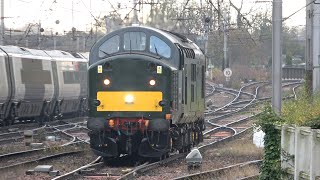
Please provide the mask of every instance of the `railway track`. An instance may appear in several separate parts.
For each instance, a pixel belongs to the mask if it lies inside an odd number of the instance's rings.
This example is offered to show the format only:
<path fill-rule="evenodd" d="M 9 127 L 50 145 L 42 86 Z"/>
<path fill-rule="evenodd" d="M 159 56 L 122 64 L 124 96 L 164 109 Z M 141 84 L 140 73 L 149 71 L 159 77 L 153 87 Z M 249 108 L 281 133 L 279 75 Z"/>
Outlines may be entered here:
<path fill-rule="evenodd" d="M 163 166 L 172 162 L 183 159 L 186 155 L 186 153 L 179 154 L 172 154 L 169 158 L 156 162 L 147 162 L 139 166 L 129 168 L 128 173 L 124 175 L 120 168 L 109 166 L 106 167 L 101 161 L 100 157 L 94 162 L 92 162 L 70 172 L 60 176 L 54 179 L 64 179 L 71 178 L 75 176 L 78 177 L 78 176 L 86 178 L 107 178 L 132 179 L 140 175 L 158 167 Z M 201 152 L 205 152 L 206 150 L 237 138 L 251 130 L 251 125 L 248 121 L 253 115 L 248 116 L 240 118 L 239 117 L 229 121 L 222 119 L 232 115 L 229 114 L 223 117 L 224 118 L 220 117 L 219 122 L 215 118 L 210 119 L 211 123 L 211 129 L 204 133 L 205 138 L 203 143 L 198 147 Z M 228 103 L 228 106 L 237 105 L 237 106 L 241 105 L 243 106 L 236 111 L 239 112 L 245 109 L 255 101 L 256 101 L 258 92 L 258 87 L 262 86 L 266 84 L 265 82 L 261 83 L 253 83 L 251 86 L 255 84 L 254 92 L 246 92 L 248 91 L 238 92 L 230 90 L 229 94 L 234 97 L 233 103 Z M 207 89 L 206 97 L 210 97 L 219 91 L 216 89 L 218 88 L 212 87 L 211 88 L 207 85 L 206 89 Z M 70 133 L 72 132 L 72 128 L 66 131 Z M 244 87 L 243 90 L 246 88 L 248 87 Z"/>
<path fill-rule="evenodd" d="M 207 171 L 202 172 L 188 175 L 175 178 L 173 179 L 175 180 L 194 179 L 210 179 L 213 177 L 215 177 L 217 179 L 231 179 L 229 174 L 231 172 L 240 172 L 247 168 L 259 168 L 262 162 L 261 160 L 254 160 L 256 161 L 251 161 L 234 165 L 229 166 L 218 169 Z M 248 176 L 247 178 L 244 174 L 241 178 L 241 175 L 235 174 L 234 173 L 234 177 L 232 179 L 248 179 L 246 180 L 252 179 L 256 179 L 258 175 Z"/>
<path fill-rule="evenodd" d="M 222 144 L 240 137 L 249 132 L 251 132 L 252 126 L 249 119 L 259 114 L 253 115 L 251 111 L 246 115 L 239 115 L 228 120 L 227 117 L 232 116 L 237 113 L 245 110 L 249 107 L 256 104 L 257 99 L 259 91 L 259 89 L 268 84 L 265 82 L 260 83 L 255 83 L 250 85 L 252 90 L 252 85 L 254 85 L 253 92 L 245 92 L 241 93 L 244 88 L 242 88 L 231 102 L 226 105 L 231 106 L 240 103 L 236 103 L 240 98 L 240 96 L 247 98 L 252 98 L 246 101 L 242 100 L 240 102 L 244 105 L 233 112 L 224 113 L 225 115 L 212 118 L 212 117 L 207 120 L 208 123 L 212 128 L 204 133 L 204 142 L 197 148 L 203 153 L 212 148 Z M 164 161 L 160 161 L 155 163 L 147 165 L 145 167 L 135 170 L 120 178 L 121 179 L 131 179 L 140 176 L 147 178 L 148 171 L 156 168 L 160 166 L 164 166 L 168 164 L 168 163 Z M 184 158 L 186 154 L 178 154 L 181 156 L 173 156 L 171 162 L 177 160 L 176 164 L 181 164 L 182 158 Z M 225 108 L 221 108 L 218 110 L 222 110 Z M 171 167 L 175 167 L 173 164 Z"/>
<path fill-rule="evenodd" d="M 47 150 L 38 150 L 40 151 L 36 151 L 36 153 L 30 151 L 28 154 L 24 153 L 19 154 L 19 160 L 13 163 L 13 160 L 7 161 L 4 159 L 3 158 L 5 157 L 0 157 L 2 164 L 0 168 L 0 172 L 2 172 L 10 170 L 17 168 L 21 166 L 25 166 L 34 163 L 38 163 L 43 161 L 67 156 L 80 153 L 80 152 L 84 152 L 81 150 L 68 150 L 60 152 L 59 151 L 55 152 L 53 151 L 51 152 Z M 27 155 L 28 156 L 23 156 L 23 155 Z M 7 154 L 6 157 L 7 158 L 8 158 Z M 11 158 L 13 157 L 11 156 L 10 156 Z M 17 155 L 16 153 L 15 156 Z"/>
<path fill-rule="evenodd" d="M 247 132 L 251 129 L 251 126 L 246 127 L 241 129 L 240 128 L 236 129 L 232 127 L 230 127 L 234 124 L 238 124 L 242 121 L 244 121 L 247 119 L 240 119 L 242 120 L 238 120 L 231 122 L 222 125 L 214 123 L 211 123 L 212 126 L 210 130 L 204 132 L 204 142 L 199 145 L 198 148 L 200 151 L 204 153 L 207 149 L 212 148 L 219 145 L 219 144 L 227 142 L 236 138 L 239 137 Z M 152 169 L 165 165 L 169 163 L 180 159 L 180 160 L 186 156 L 186 153 L 185 153 L 174 155 L 167 159 L 158 162 L 152 163 L 138 169 L 136 169 L 118 179 L 132 179 L 139 175 L 143 174 Z M 234 97 L 239 99 L 239 96 Z M 211 95 L 214 93 L 210 93 Z"/>
<path fill-rule="evenodd" d="M 49 136 L 51 135 L 60 136 L 64 137 L 68 139 L 73 136 L 69 135 L 65 135 L 67 134 L 62 131 L 66 130 L 71 129 L 79 127 L 83 127 L 84 123 L 83 122 L 79 122 L 77 123 L 72 123 L 60 125 L 50 126 L 43 126 L 38 128 L 30 129 L 28 130 L 33 132 L 35 137 L 37 137 L 41 135 L 44 136 Z M 22 141 L 24 140 L 24 131 L 18 131 L 14 132 L 2 133 L 0 135 L 0 145 L 4 145 L 4 144 L 8 145 L 8 149 L 12 143 L 19 143 L 23 145 L 24 145 Z M 19 145 L 17 144 L 12 144 L 15 145 Z"/>
<path fill-rule="evenodd" d="M 201 152 L 203 152 L 214 147 L 242 136 L 251 130 L 251 125 L 248 120 L 252 117 L 252 113 L 249 117 L 238 116 L 231 120 L 226 120 L 227 117 L 237 113 L 258 102 L 258 92 L 257 87 L 263 85 L 256 85 L 254 88 L 255 92 L 247 92 L 244 87 L 242 93 L 230 90 L 227 94 L 233 97 L 232 103 L 227 103 L 231 106 L 238 106 L 237 111 L 229 112 L 224 114 L 229 114 L 219 118 L 215 117 L 210 117 L 207 113 L 208 120 L 207 122 L 211 129 L 205 132 L 204 133 L 205 138 L 203 143 L 198 147 Z M 185 152 L 180 154 L 172 154 L 169 158 L 156 162 L 147 162 L 135 167 L 134 166 L 128 167 L 127 171 L 121 171 L 119 167 L 115 167 L 109 166 L 105 167 L 101 161 L 101 158 L 97 158 L 96 160 L 82 166 L 80 168 L 71 170 L 56 178 L 57 179 L 64 179 L 72 177 L 76 174 L 81 174 L 80 177 L 86 177 L 90 178 L 95 177 L 104 177 L 124 179 L 131 179 L 143 174 L 158 167 L 164 166 L 173 162 L 180 161 L 186 156 Z M 65 145 L 66 146 L 79 143 L 87 143 L 85 132 L 87 131 L 85 124 L 69 125 L 59 125 L 50 127 L 50 132 L 58 132 L 74 138 Z M 210 99 L 213 95 L 223 91 L 215 87 L 211 87 L 207 85 L 206 89 L 207 89 L 206 97 Z M 80 152 L 72 152 L 75 153 L 82 153 Z M 297 84 L 295 88 L 299 87 Z M 128 171 L 126 175 L 123 174 Z M 221 110 L 225 110 L 222 107 Z M 71 156 L 73 154 L 69 152 Z M 233 99 L 237 98 L 237 100 Z"/>
<path fill-rule="evenodd" d="M 76 154 L 83 153 L 85 150 L 90 148 L 83 148 L 82 144 L 88 144 L 88 139 L 83 138 L 83 134 L 79 139 L 78 137 L 79 133 L 83 131 L 84 128 L 82 127 L 83 123 L 70 123 L 72 124 L 59 125 L 55 126 L 43 127 L 34 129 L 34 133 L 41 130 L 46 131 L 45 135 L 47 136 L 50 135 L 59 136 L 64 138 L 64 140 L 54 142 L 50 142 L 46 147 L 38 147 L 34 148 L 28 147 L 24 147 L 25 150 L 20 151 L 12 152 L 5 154 L 0 155 L 1 166 L 0 167 L 0 171 L 5 171 L 19 167 L 48 160 L 60 158 L 64 158 L 68 156 L 72 156 Z M 19 136 L 23 136 L 23 132 L 14 132 Z M 78 133 L 68 133 L 68 130 L 72 132 L 76 131 Z M 22 142 L 20 146 L 25 146 Z M 13 149 L 16 146 L 12 146 Z"/>

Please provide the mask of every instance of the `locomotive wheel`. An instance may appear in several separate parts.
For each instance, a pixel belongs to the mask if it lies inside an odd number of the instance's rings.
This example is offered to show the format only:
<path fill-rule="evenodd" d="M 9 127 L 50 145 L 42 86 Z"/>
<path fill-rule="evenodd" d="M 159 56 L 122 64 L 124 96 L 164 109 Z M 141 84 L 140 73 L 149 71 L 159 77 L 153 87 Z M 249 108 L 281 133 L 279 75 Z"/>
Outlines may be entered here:
<path fill-rule="evenodd" d="M 160 161 L 165 159 L 169 157 L 169 153 L 168 152 L 164 154 L 160 157 L 159 158 Z"/>
<path fill-rule="evenodd" d="M 202 142 L 203 142 L 203 132 L 201 130 L 198 135 L 199 143 Z"/>

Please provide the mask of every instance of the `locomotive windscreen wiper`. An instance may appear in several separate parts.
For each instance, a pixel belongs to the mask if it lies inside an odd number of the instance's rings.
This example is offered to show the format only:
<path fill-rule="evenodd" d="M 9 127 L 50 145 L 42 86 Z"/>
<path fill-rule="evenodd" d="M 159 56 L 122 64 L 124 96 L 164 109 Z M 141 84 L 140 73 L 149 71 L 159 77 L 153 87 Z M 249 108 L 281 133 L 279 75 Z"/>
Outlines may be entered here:
<path fill-rule="evenodd" d="M 156 45 L 154 43 L 155 51 L 157 56 L 161 57 L 158 53 L 158 51 Z"/>
<path fill-rule="evenodd" d="M 101 49 L 98 50 L 102 52 L 103 52 L 103 53 L 109 57 L 110 57 L 110 54 L 109 54 Z"/>

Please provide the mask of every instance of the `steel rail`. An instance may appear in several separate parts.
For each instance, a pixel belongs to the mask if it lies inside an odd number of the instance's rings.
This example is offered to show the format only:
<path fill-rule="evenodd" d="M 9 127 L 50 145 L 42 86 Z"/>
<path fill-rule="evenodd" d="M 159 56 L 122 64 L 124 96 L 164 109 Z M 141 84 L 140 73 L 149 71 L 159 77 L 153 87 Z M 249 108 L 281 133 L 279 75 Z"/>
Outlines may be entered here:
<path fill-rule="evenodd" d="M 93 161 L 88 164 L 85 165 L 72 171 L 67 173 L 54 178 L 51 180 L 62 180 L 70 178 L 75 174 L 80 172 L 80 171 L 85 169 L 88 168 L 92 168 L 100 166 L 103 166 L 104 163 L 99 161 L 103 160 L 102 159 L 102 157 L 100 156 Z"/>
<path fill-rule="evenodd" d="M 260 174 L 256 174 L 258 175 L 254 175 L 245 177 L 243 177 L 236 180 L 255 180 L 259 179 Z"/>
<path fill-rule="evenodd" d="M 55 158 L 69 155 L 77 154 L 85 151 L 83 150 L 76 150 L 78 151 L 74 151 L 64 152 L 60 153 L 47 156 L 35 159 L 28 161 L 21 162 L 14 164 L 8 166 L 0 167 L 0 171 L 7 170 L 11 168 L 15 168 L 22 165 L 26 165 L 28 164 L 42 161 Z"/>
<path fill-rule="evenodd" d="M 262 160 L 253 160 L 255 161 L 244 162 L 246 163 L 241 163 L 225 167 L 213 170 L 207 171 L 202 172 L 188 175 L 175 178 L 173 179 L 175 180 L 190 179 L 194 179 L 205 178 L 214 177 L 222 174 L 223 173 L 229 172 L 235 169 L 241 168 L 239 169 L 242 169 L 251 166 L 260 166 L 260 165 L 262 162 Z"/>
<path fill-rule="evenodd" d="M 201 152 L 203 152 L 210 148 L 217 146 L 220 144 L 228 142 L 235 139 L 235 138 L 239 137 L 252 130 L 252 127 L 249 127 L 239 132 L 236 131 L 236 130 L 229 126 L 237 124 L 249 119 L 255 116 L 259 115 L 259 112 L 258 114 L 252 115 L 232 122 L 224 125 L 214 124 L 216 123 L 209 123 L 212 125 L 217 127 L 210 130 L 204 133 L 204 135 L 211 133 L 217 132 L 220 130 L 233 132 L 234 134 L 230 136 L 228 136 L 220 140 L 207 144 L 198 147 Z M 133 171 L 119 178 L 120 179 L 132 179 L 139 174 L 140 174 L 150 169 L 153 169 L 163 164 L 164 164 L 168 163 L 164 161 L 168 160 L 166 159 L 161 161 L 153 163 L 139 169 Z M 248 100 L 249 104 L 248 104 L 242 108 L 244 109 L 254 103 L 254 101 L 257 99 L 258 93 L 260 86 L 256 88 L 255 94 L 250 94 L 254 97 L 253 98 L 252 100 Z M 179 159 L 185 157 L 186 153 L 182 154 L 179 154 L 168 158 L 172 158 L 172 160 L 171 161 Z M 258 82 L 254 84 L 263 83 L 268 83 L 266 82 Z M 233 103 L 229 103 L 227 104 L 231 104 Z"/>

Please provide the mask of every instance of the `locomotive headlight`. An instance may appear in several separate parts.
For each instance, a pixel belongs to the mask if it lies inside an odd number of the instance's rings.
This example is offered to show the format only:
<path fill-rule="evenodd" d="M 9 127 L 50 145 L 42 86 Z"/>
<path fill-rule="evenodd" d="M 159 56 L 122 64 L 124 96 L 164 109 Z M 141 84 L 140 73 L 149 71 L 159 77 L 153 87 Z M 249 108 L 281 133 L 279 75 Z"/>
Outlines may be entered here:
<path fill-rule="evenodd" d="M 152 79 L 152 80 L 149 81 L 149 83 L 152 87 L 153 86 L 156 84 L 156 81 Z"/>
<path fill-rule="evenodd" d="M 134 100 L 134 96 L 130 94 L 128 95 L 126 95 L 125 98 L 125 103 L 128 104 L 133 104 Z"/>
<path fill-rule="evenodd" d="M 109 85 L 110 84 L 110 80 L 108 79 L 106 79 L 103 81 L 105 85 Z"/>

